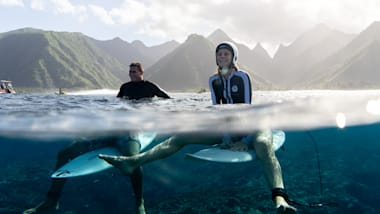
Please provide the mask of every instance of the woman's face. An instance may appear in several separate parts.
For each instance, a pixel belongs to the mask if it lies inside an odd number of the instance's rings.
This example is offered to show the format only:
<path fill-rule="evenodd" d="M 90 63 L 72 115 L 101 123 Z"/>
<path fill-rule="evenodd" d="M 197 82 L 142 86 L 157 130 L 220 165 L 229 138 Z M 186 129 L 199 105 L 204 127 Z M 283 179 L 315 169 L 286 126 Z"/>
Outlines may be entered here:
<path fill-rule="evenodd" d="M 232 54 L 229 50 L 225 49 L 219 49 L 217 53 L 216 54 L 216 59 L 219 67 L 221 68 L 226 66 L 228 68 L 232 61 Z"/>

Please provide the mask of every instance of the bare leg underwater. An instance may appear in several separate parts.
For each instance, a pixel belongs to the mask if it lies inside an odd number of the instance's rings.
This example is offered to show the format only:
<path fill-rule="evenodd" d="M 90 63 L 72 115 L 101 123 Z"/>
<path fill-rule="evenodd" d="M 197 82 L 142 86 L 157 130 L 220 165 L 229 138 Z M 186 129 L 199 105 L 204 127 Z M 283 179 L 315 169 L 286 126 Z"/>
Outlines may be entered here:
<path fill-rule="evenodd" d="M 181 149 L 186 145 L 191 144 L 198 144 L 213 145 L 221 142 L 220 137 L 214 136 L 210 137 L 200 136 L 197 137 L 184 135 L 176 135 L 178 136 L 173 136 L 145 152 L 132 156 L 120 156 L 104 155 L 100 154 L 99 158 L 103 159 L 116 167 L 126 174 L 129 175 L 138 167 L 142 165 L 156 160 L 165 158 L 175 153 Z M 253 145 L 255 149 L 257 158 L 262 162 L 264 169 L 264 174 L 268 184 L 271 189 L 284 188 L 281 167 L 272 148 L 272 132 L 268 130 L 269 131 L 260 131 L 255 134 Z M 296 209 L 287 203 L 283 196 L 278 195 L 273 198 L 278 213 L 296 213 Z"/>

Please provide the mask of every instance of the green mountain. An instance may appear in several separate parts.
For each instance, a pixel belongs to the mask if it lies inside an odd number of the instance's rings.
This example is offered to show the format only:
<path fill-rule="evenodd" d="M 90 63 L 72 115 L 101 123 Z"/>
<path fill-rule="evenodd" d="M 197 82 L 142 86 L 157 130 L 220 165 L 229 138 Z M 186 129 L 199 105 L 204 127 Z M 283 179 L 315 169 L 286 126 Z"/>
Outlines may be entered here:
<path fill-rule="evenodd" d="M 145 68 L 145 78 L 156 82 L 166 90 L 196 90 L 208 88 L 208 78 L 216 71 L 215 58 L 215 46 L 219 41 L 232 40 L 229 36 L 219 29 L 206 38 L 202 36 L 193 34 L 182 44 L 172 41 L 156 46 L 148 47 L 139 41 L 135 41 L 130 44 L 118 38 L 106 41 L 99 41 L 79 33 L 45 31 L 31 28 L 25 28 L 0 34 L 0 79 L 12 80 L 16 90 L 20 88 L 37 90 L 80 89 L 119 88 L 121 83 L 129 80 L 128 67 L 131 61 L 139 61 L 143 63 Z M 252 50 L 243 44 L 237 44 L 239 51 L 239 57 L 238 64 L 241 69 L 246 71 L 251 75 L 253 88 L 262 90 L 281 89 L 325 89 L 329 88 L 340 89 L 380 88 L 380 76 L 378 72 L 380 62 L 377 58 L 380 53 L 380 22 L 375 22 L 357 36 L 345 34 L 331 29 L 324 25 L 319 25 L 302 35 L 288 46 L 281 46 L 273 58 L 270 57 L 260 43 Z"/>
<path fill-rule="evenodd" d="M 174 40 L 166 42 L 162 44 L 157 45 L 148 47 L 142 42 L 138 40 L 136 40 L 131 43 L 131 45 L 146 57 L 152 60 L 150 61 L 152 62 L 142 62 L 144 63 L 144 67 L 148 68 L 149 67 L 159 60 L 159 59 L 173 51 L 176 47 L 177 48 L 180 44 Z"/>
<path fill-rule="evenodd" d="M 13 81 L 16 88 L 36 88 L 41 89 L 72 88 L 118 88 L 122 80 L 128 79 L 128 74 L 125 67 L 116 59 L 110 56 L 96 45 L 92 39 L 79 33 L 53 32 L 27 28 L 0 34 L 0 77 L 3 79 L 8 79 Z"/>
<path fill-rule="evenodd" d="M 250 48 L 243 44 L 238 43 L 228 36 L 225 32 L 220 29 L 217 29 L 208 36 L 207 38 L 216 45 L 224 41 L 229 41 L 234 43 L 237 47 L 239 51 L 238 58 L 239 65 L 246 70 L 254 72 L 256 76 L 266 77 L 267 74 L 273 64 L 272 59 L 264 48 L 258 43 L 255 48 L 251 50 Z"/>
<path fill-rule="evenodd" d="M 183 90 L 204 88 L 208 88 L 208 78 L 215 70 L 214 62 L 215 62 L 213 50 L 214 46 L 212 43 L 202 36 L 193 34 L 189 36 L 187 40 L 173 51 L 161 59 L 156 63 L 146 70 L 145 74 L 147 79 L 157 82 L 162 87 L 167 90 Z"/>
<path fill-rule="evenodd" d="M 208 84 L 208 80 L 211 75 L 216 72 L 217 67 L 215 60 L 215 44 L 205 37 L 194 34 L 188 37 L 186 41 L 169 54 L 162 58 L 145 72 L 146 78 L 156 82 L 162 87 L 167 90 L 188 90 L 193 89 L 209 88 Z M 268 82 L 258 76 L 255 72 L 250 71 L 248 67 L 241 65 L 240 68 L 246 71 L 251 75 L 253 87 L 255 89 L 268 89 L 272 87 Z"/>
<path fill-rule="evenodd" d="M 128 68 L 130 63 L 133 62 L 138 62 L 143 63 L 144 67 L 148 67 L 154 63 L 156 61 L 151 57 L 147 56 L 144 52 L 136 48 L 131 44 L 119 38 L 113 38 L 115 39 L 105 41 L 101 41 L 93 39 L 94 44 L 95 44 L 104 51 L 111 56 L 115 58 L 126 67 Z"/>
<path fill-rule="evenodd" d="M 365 89 L 380 88 L 380 76 L 378 70 L 380 66 L 380 62 L 377 57 L 380 55 L 380 22 L 375 22 L 362 32 L 346 46 L 333 55 L 315 66 L 310 72 L 310 80 L 305 87 L 312 88 L 352 89 Z"/>
<path fill-rule="evenodd" d="M 347 34 L 334 30 L 323 24 L 319 24 L 301 35 L 293 42 L 288 46 L 281 46 L 274 56 L 274 64 L 272 69 L 268 73 L 268 78 L 275 83 L 290 88 L 294 88 L 310 79 L 311 68 L 317 64 L 335 53 L 346 46 L 354 37 L 356 35 Z"/>

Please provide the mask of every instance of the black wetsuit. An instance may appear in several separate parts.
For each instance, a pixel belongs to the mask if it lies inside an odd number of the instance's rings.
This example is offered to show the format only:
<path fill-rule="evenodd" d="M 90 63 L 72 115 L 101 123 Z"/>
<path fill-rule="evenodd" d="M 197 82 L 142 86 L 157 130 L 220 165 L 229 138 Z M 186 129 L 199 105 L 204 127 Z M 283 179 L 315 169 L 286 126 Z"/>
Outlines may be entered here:
<path fill-rule="evenodd" d="M 130 99 L 135 99 L 135 100 L 143 98 L 151 98 L 155 96 L 165 98 L 170 98 L 166 93 L 155 84 L 151 82 L 143 80 L 142 81 L 134 82 L 132 81 L 125 83 L 121 86 L 118 94 L 117 97 L 120 97 Z"/>
<path fill-rule="evenodd" d="M 233 71 L 230 76 L 226 80 L 221 74 L 215 74 L 209 78 L 209 85 L 211 93 L 211 96 L 213 104 L 226 104 L 241 103 L 245 103 L 250 104 L 251 102 L 252 91 L 250 78 L 248 74 L 242 71 Z"/>

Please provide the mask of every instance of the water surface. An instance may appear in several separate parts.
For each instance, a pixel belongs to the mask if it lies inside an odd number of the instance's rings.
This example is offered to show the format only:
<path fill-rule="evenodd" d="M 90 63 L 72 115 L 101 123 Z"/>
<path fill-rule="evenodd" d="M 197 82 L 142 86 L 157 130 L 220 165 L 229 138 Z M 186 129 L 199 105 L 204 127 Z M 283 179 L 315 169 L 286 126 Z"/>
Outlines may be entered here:
<path fill-rule="evenodd" d="M 18 213 L 41 202 L 44 198 L 50 182 L 49 177 L 54 166 L 57 152 L 73 140 L 83 136 L 89 137 L 129 133 L 131 131 L 152 131 L 165 134 L 192 133 L 196 137 L 198 133 L 218 133 L 231 132 L 248 133 L 267 128 L 285 130 L 287 137 L 284 151 L 276 152 L 283 169 L 285 184 L 291 197 L 302 203 L 321 202 L 327 206 L 312 208 L 298 207 L 301 213 L 379 213 L 380 187 L 379 154 L 380 91 L 314 91 L 254 92 L 253 105 L 234 105 L 212 106 L 209 93 L 171 93 L 172 99 L 167 100 L 159 99 L 147 100 L 140 102 L 115 99 L 116 92 L 88 93 L 75 93 L 67 95 L 43 94 L 13 94 L 0 96 L 0 188 L 0 213 Z M 171 157 L 144 166 L 144 191 L 146 207 L 149 213 L 274 213 L 269 191 L 264 180 L 260 163 L 256 161 L 240 164 L 201 163 L 184 159 L 184 154 L 203 148 L 202 146 L 189 146 Z M 132 213 L 134 202 L 128 178 L 115 169 L 96 174 L 70 179 L 63 192 L 61 203 L 61 213 Z"/>

